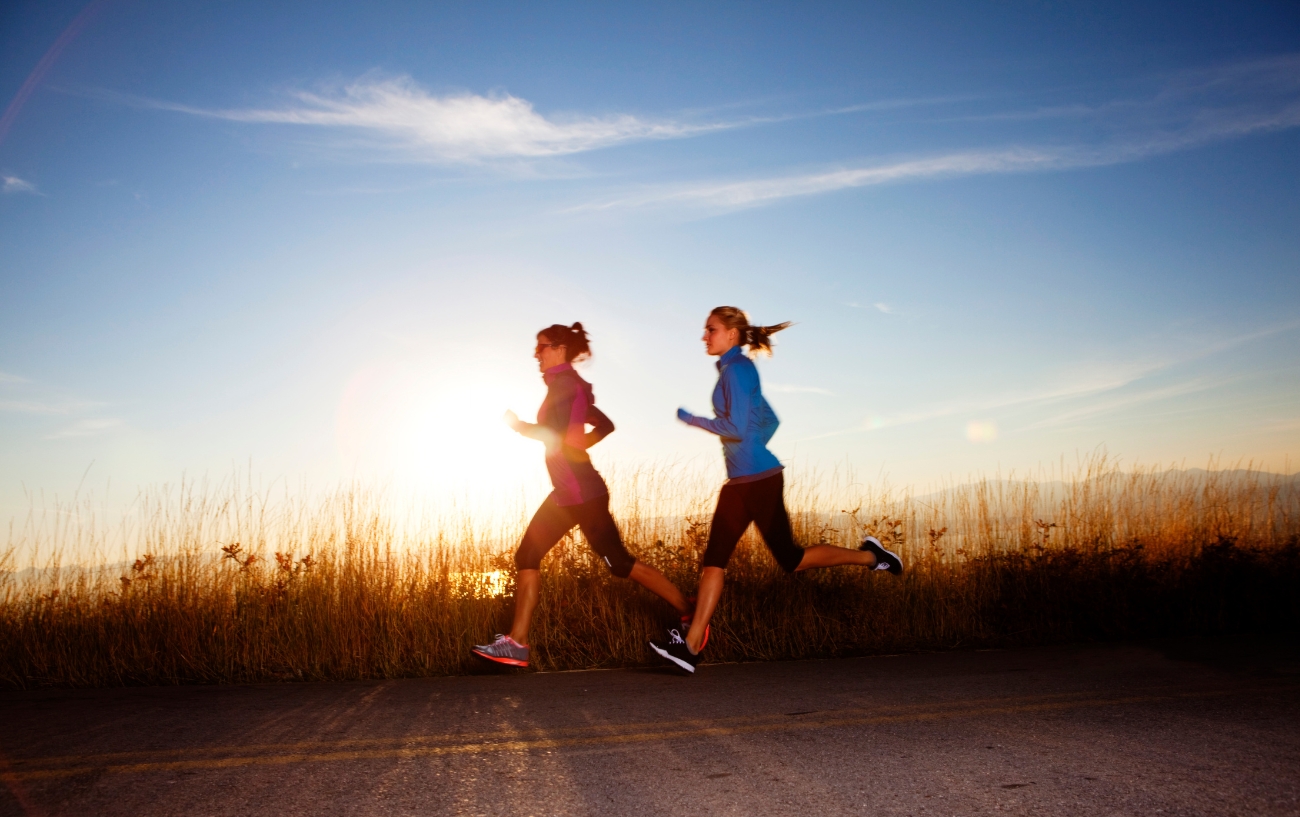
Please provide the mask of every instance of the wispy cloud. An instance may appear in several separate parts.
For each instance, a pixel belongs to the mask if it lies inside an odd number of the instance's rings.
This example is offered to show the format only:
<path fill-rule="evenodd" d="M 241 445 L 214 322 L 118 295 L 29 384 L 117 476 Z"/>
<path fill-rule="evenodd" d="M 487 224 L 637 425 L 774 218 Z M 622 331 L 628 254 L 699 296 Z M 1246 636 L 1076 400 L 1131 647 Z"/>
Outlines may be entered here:
<path fill-rule="evenodd" d="M 105 411 L 105 403 L 99 402 L 37 395 L 36 399 L 0 399 L 0 413 L 43 415 L 50 417 L 49 423 L 58 422 L 71 424 L 43 437 L 48 440 L 92 436 L 116 429 L 124 423 L 121 419 L 85 417 L 89 413 Z M 26 378 L 0 371 L 0 385 L 5 385 L 8 393 L 31 391 L 31 381 Z"/>
<path fill-rule="evenodd" d="M 5 194 L 28 193 L 30 194 L 41 195 L 39 191 L 34 184 L 18 177 L 9 175 L 0 176 L 0 190 Z"/>
<path fill-rule="evenodd" d="M 1300 319 L 1297 319 L 1260 328 L 1253 332 L 1219 339 L 1212 342 L 1203 349 L 1196 357 L 1202 357 L 1229 350 L 1257 340 L 1294 331 L 1300 328 Z"/>
<path fill-rule="evenodd" d="M 967 94 L 946 96 L 888 99 L 850 105 L 826 110 L 819 113 L 827 115 L 849 114 L 913 108 L 927 106 L 937 106 L 981 100 L 987 97 L 983 94 Z"/>
<path fill-rule="evenodd" d="M 466 92 L 437 95 L 424 89 L 409 76 L 388 77 L 371 74 L 327 91 L 291 91 L 286 105 L 262 108 L 207 108 L 104 91 L 91 91 L 90 95 L 138 106 L 236 122 L 293 125 L 350 131 L 374 140 L 368 143 L 349 143 L 343 147 L 386 151 L 389 158 L 418 162 L 473 163 L 505 159 L 525 160 L 570 155 L 635 141 L 674 139 L 749 126 L 967 102 L 982 97 L 970 95 L 887 99 L 852 105 L 784 114 L 751 116 L 701 123 L 699 114 L 717 114 L 717 106 L 686 117 L 694 120 L 648 119 L 627 114 L 600 116 L 538 114 L 531 102 L 507 93 L 482 95 Z M 749 106 L 748 102 L 722 108 Z"/>
<path fill-rule="evenodd" d="M 237 122 L 309 126 L 351 130 L 379 140 L 379 147 L 400 151 L 405 158 L 432 162 L 471 163 L 497 159 L 530 159 L 569 155 L 634 141 L 681 138 L 735 126 L 728 124 L 692 124 L 669 121 L 652 121 L 626 114 L 603 116 L 543 116 L 529 101 L 509 94 L 485 96 L 471 93 L 436 95 L 422 88 L 410 77 L 381 77 L 366 76 L 333 92 L 295 92 L 286 106 L 251 109 L 210 109 L 153 101 L 142 101 L 152 107 Z"/>
<path fill-rule="evenodd" d="M 1034 429 L 1059 426 L 1082 421 L 1100 415 L 1122 410 L 1134 406 L 1199 392 L 1222 385 L 1225 381 L 1215 381 L 1205 378 L 1198 378 L 1185 382 L 1123 395 L 1118 395 L 1060 413 L 1032 424 L 1027 428 Z"/>
<path fill-rule="evenodd" d="M 1300 417 L 1294 417 L 1275 420 L 1262 426 L 1262 430 L 1271 432 L 1288 431 L 1296 431 L 1300 430 Z"/>
<path fill-rule="evenodd" d="M 890 416 L 869 418 L 863 425 L 820 436 L 833 436 L 845 433 L 876 430 L 955 416 L 986 415 L 993 412 L 1061 402 L 1111 392 L 1129 385 L 1166 367 L 1164 363 L 1135 363 L 1118 365 L 1077 373 L 1063 382 L 1043 389 L 1007 393 L 982 398 L 962 399 Z"/>
<path fill-rule="evenodd" d="M 54 414 L 58 415 L 70 413 L 74 410 L 71 406 L 34 401 L 12 400 L 0 400 L 0 411 L 37 414 Z"/>
<path fill-rule="evenodd" d="M 894 314 L 895 310 L 891 305 L 883 302 L 874 302 L 868 306 L 884 314 Z M 845 305 L 852 308 L 861 309 L 868 308 L 855 301 L 845 302 Z"/>
<path fill-rule="evenodd" d="M 946 121 L 1085 120 L 1116 129 L 1144 126 L 1153 128 L 1184 127 L 1196 119 L 1212 119 L 1225 116 L 1236 119 L 1266 115 L 1295 94 L 1300 86 L 1300 56 L 1295 54 L 1189 70 L 1151 79 L 1155 89 L 1143 96 L 1110 99 L 1098 104 L 1071 103 L 1048 105 L 1026 110 L 1003 111 L 948 117 Z"/>
<path fill-rule="evenodd" d="M 1044 388 L 1009 392 L 991 396 L 963 398 L 892 415 L 869 417 L 858 425 L 805 438 L 799 441 L 813 440 L 872 431 L 957 416 L 986 416 L 1009 410 L 1021 410 L 1092 399 L 1089 403 L 1065 410 L 1028 427 L 1035 428 L 1061 425 L 1141 404 L 1182 396 L 1223 386 L 1232 379 L 1196 378 L 1179 383 L 1124 394 L 1120 391 L 1180 364 L 1201 359 L 1264 338 L 1296 330 L 1300 325 L 1300 321 L 1291 321 L 1264 327 L 1253 332 L 1211 341 L 1200 348 L 1189 350 L 1176 357 L 1104 365 L 1091 368 L 1072 366 L 1068 376 L 1055 385 Z"/>
<path fill-rule="evenodd" d="M 93 436 L 105 433 L 121 427 L 123 423 L 120 419 L 108 418 L 86 419 L 80 420 L 66 428 L 50 435 L 45 438 L 50 440 L 68 438 Z"/>
<path fill-rule="evenodd" d="M 1179 75 L 1153 96 L 1137 101 L 1121 101 L 1091 108 L 1072 106 L 1056 110 L 1087 119 L 1106 133 L 1100 142 L 952 151 L 936 155 L 902 158 L 863 165 L 768 177 L 650 187 L 579 206 L 573 210 L 599 210 L 674 205 L 720 210 L 754 207 L 790 198 L 899 182 L 978 175 L 1060 170 L 1121 164 L 1252 134 L 1300 127 L 1300 57 L 1289 57 Z"/>
<path fill-rule="evenodd" d="M 960 153 L 805 174 L 727 182 L 693 183 L 671 187 L 657 187 L 615 198 L 582 205 L 572 210 L 602 210 L 632 208 L 656 205 L 683 205 L 725 210 L 758 206 L 784 199 L 907 180 L 1041 169 L 1061 166 L 1060 152 L 1018 148 L 1003 151 Z"/>
<path fill-rule="evenodd" d="M 104 403 L 71 399 L 0 399 L 0 411 L 9 411 L 15 414 L 48 414 L 59 415 L 80 414 L 87 411 L 93 411 L 104 406 Z M 0 384 L 31 384 L 26 378 L 0 372 Z"/>

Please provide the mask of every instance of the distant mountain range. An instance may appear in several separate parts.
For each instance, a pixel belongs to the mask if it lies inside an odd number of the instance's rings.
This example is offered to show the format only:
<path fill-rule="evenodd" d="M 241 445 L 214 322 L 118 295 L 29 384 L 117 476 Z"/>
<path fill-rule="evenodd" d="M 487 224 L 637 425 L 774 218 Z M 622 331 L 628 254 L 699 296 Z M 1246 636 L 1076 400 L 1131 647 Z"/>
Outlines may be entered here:
<path fill-rule="evenodd" d="M 1300 501 L 1300 473 L 1285 474 L 1237 469 L 1213 471 L 1202 468 L 1168 470 L 1139 476 L 1143 482 L 1156 482 L 1162 485 L 1189 490 L 1201 490 L 1211 483 L 1217 488 L 1225 490 L 1240 490 L 1253 485 L 1258 492 L 1269 492 L 1277 488 L 1280 500 L 1292 502 Z M 1004 495 L 1013 494 L 1029 485 L 1036 486 L 1041 501 L 1045 503 L 1059 502 L 1084 483 L 1059 480 L 1041 481 L 1030 479 L 990 479 L 974 482 L 961 483 L 949 488 L 913 496 L 913 500 L 923 503 L 940 501 L 946 497 L 983 487 Z M 1108 472 L 1101 474 L 1098 481 L 1110 485 L 1115 491 L 1122 491 L 1132 482 L 1129 474 Z"/>

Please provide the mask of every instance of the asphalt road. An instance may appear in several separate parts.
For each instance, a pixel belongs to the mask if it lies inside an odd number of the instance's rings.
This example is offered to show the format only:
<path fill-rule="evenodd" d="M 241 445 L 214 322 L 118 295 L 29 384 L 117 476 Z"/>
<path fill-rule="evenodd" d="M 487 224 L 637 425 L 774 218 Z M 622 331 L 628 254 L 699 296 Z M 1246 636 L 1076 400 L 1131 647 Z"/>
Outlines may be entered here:
<path fill-rule="evenodd" d="M 353 815 L 444 814 L 823 815 L 1114 814 L 1300 815 L 1300 648 L 1281 641 L 1219 641 L 941 653 L 830 661 L 704 666 L 693 679 L 653 670 L 497 675 L 381 682 L 0 693 L 0 813 L 29 815 Z"/>

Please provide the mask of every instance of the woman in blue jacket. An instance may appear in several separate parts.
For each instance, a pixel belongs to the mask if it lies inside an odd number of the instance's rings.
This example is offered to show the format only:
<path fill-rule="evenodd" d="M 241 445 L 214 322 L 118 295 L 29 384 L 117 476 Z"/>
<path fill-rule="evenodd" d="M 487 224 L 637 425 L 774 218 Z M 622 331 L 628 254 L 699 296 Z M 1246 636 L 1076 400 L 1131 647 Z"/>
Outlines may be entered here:
<path fill-rule="evenodd" d="M 712 396 L 715 419 L 692 415 L 683 408 L 678 411 L 679 420 L 720 436 L 729 480 L 721 490 L 709 533 L 694 614 L 687 633 L 670 629 L 666 643 L 650 643 L 655 652 L 687 672 L 693 672 L 707 638 L 708 626 L 722 593 L 725 568 L 743 533 L 754 522 L 777 563 L 788 572 L 850 564 L 901 574 L 902 562 L 898 555 L 885 549 L 875 537 L 868 536 L 857 551 L 823 544 L 801 549 L 793 540 L 789 517 L 783 501 L 783 465 L 766 447 L 780 422 L 762 394 L 758 373 L 751 356 L 761 353 L 771 354 L 771 335 L 791 325 L 787 322 L 771 326 L 751 326 L 745 312 L 733 306 L 715 307 L 705 323 L 703 339 L 708 354 L 718 358 L 719 379 Z"/>
<path fill-rule="evenodd" d="M 540 596 L 540 561 L 574 526 L 581 529 L 588 544 L 616 577 L 632 579 L 668 602 L 681 614 L 684 623 L 689 621 L 689 605 L 678 589 L 657 569 L 637 560 L 627 551 L 610 511 L 607 485 L 592 464 L 586 451 L 614 430 L 614 424 L 595 405 L 593 387 L 576 372 L 571 363 L 591 355 L 587 334 L 579 322 L 571 326 L 553 325 L 538 333 L 534 355 L 548 389 L 535 424 L 522 421 L 511 411 L 504 419 L 518 434 L 544 442 L 546 467 L 554 488 L 532 518 L 514 559 L 517 567 L 514 620 L 509 634 L 498 635 L 494 643 L 475 646 L 471 652 L 484 659 L 513 666 L 529 666 L 528 629 Z"/>

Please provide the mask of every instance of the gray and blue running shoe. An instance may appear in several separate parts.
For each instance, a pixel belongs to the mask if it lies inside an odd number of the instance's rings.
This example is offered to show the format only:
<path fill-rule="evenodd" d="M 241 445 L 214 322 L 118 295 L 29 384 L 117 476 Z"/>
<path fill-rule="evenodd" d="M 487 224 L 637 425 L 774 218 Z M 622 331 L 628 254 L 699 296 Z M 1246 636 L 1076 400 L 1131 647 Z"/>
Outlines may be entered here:
<path fill-rule="evenodd" d="M 876 555 L 877 563 L 874 570 L 886 570 L 896 575 L 903 573 L 903 564 L 901 558 L 895 553 L 884 548 L 878 539 L 873 536 L 867 536 L 858 550 L 869 551 Z"/>
<path fill-rule="evenodd" d="M 522 667 L 529 667 L 529 646 L 521 645 L 509 636 L 498 634 L 494 642 L 488 645 L 478 645 L 472 648 L 473 654 L 490 661 L 511 666 Z"/>

